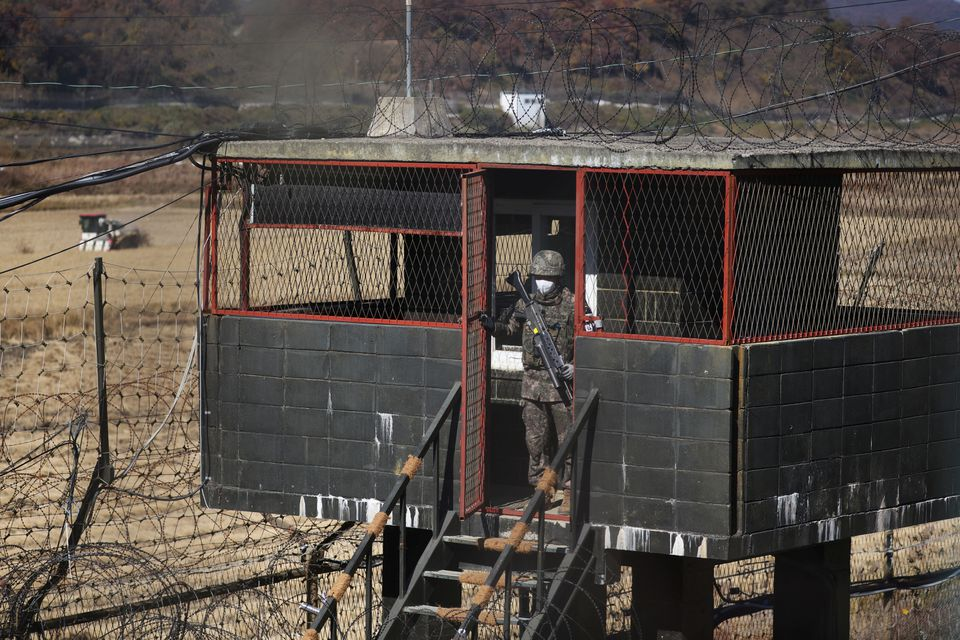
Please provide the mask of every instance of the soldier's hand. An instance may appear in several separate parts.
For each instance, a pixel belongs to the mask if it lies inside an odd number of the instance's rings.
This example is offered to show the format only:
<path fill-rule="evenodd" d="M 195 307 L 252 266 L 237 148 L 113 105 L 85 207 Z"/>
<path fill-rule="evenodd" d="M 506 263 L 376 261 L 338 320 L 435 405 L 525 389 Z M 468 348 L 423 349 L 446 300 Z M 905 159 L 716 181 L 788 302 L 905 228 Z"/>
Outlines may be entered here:
<path fill-rule="evenodd" d="M 478 319 L 481 325 L 486 331 L 491 332 L 495 331 L 495 321 L 488 313 L 484 312 L 480 312 Z"/>
<path fill-rule="evenodd" d="M 568 382 L 573 380 L 574 374 L 574 367 L 571 363 L 567 363 L 562 366 L 560 370 L 561 377 Z"/>

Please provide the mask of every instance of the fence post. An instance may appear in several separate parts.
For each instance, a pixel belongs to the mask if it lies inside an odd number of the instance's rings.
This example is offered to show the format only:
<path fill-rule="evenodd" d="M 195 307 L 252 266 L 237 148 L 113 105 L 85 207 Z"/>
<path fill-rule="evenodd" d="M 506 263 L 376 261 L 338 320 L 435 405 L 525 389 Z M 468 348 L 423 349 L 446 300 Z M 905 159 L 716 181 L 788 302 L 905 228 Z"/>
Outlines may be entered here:
<path fill-rule="evenodd" d="M 113 480 L 113 473 L 110 464 L 107 412 L 105 370 L 105 335 L 103 313 L 103 279 L 104 275 L 102 258 L 96 258 L 93 267 L 94 321 L 97 366 L 100 438 L 97 462 L 71 527 L 65 550 L 44 584 L 24 602 L 19 603 L 13 618 L 12 637 L 18 640 L 26 640 L 33 632 L 42 632 L 42 623 L 36 622 L 46 596 L 60 584 L 69 571 L 72 556 L 92 516 L 99 490 Z"/>
<path fill-rule="evenodd" d="M 113 471 L 110 461 L 105 363 L 105 338 L 103 293 L 104 275 L 103 261 L 101 257 L 97 257 L 94 262 L 93 273 L 94 319 L 97 372 L 97 384 L 100 444 L 96 475 L 103 484 L 107 484 L 112 481 Z"/>

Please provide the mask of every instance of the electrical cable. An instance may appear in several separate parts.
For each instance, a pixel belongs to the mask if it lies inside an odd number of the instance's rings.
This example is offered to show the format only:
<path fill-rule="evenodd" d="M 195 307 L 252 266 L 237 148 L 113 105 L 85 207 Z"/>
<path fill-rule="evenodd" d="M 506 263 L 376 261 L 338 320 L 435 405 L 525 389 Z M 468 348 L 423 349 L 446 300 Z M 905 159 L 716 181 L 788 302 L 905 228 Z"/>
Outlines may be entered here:
<path fill-rule="evenodd" d="M 0 197 L 0 210 L 26 203 L 33 207 L 37 202 L 56 194 L 68 192 L 79 188 L 109 183 L 182 161 L 204 148 L 208 148 L 224 140 L 240 138 L 237 134 L 221 134 L 202 134 L 191 139 L 190 144 L 165 154 L 112 169 L 91 173 L 76 179 L 35 190 L 3 197 Z M 17 210 L 0 217 L 0 224 L 28 208 L 23 207 Z"/>
<path fill-rule="evenodd" d="M 125 133 L 137 135 L 145 135 L 178 138 L 189 138 L 190 136 L 180 133 L 161 132 L 155 131 L 105 127 L 90 125 L 85 125 L 38 119 L 25 118 L 16 116 L 0 115 L 0 120 L 12 121 L 47 126 L 55 126 L 110 133 Z"/>
<path fill-rule="evenodd" d="M 98 156 L 116 153 L 124 153 L 154 150 L 183 143 L 193 139 L 192 137 L 184 137 L 168 142 L 151 145 L 147 145 L 131 147 L 116 148 L 91 152 L 70 154 L 30 160 L 5 163 L 0 165 L 0 169 L 30 166 L 51 162 L 64 160 Z"/>
<path fill-rule="evenodd" d="M 140 447 L 132 457 L 127 467 L 120 473 L 116 475 L 116 479 L 120 479 L 129 473 L 142 453 L 147 450 L 162 430 L 167 424 L 183 393 L 188 379 L 193 367 L 193 362 L 198 349 L 199 339 L 199 334 L 195 334 L 184 370 L 177 390 L 166 414 L 159 424 L 150 436 Z"/>

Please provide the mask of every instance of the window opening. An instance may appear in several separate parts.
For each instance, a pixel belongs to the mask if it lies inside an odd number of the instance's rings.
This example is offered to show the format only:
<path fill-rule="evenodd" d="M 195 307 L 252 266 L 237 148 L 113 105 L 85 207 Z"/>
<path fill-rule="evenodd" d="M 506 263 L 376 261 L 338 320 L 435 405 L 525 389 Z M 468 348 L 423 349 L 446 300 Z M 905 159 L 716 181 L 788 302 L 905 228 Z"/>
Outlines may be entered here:
<path fill-rule="evenodd" d="M 732 333 L 734 342 L 749 342 L 934 324 L 960 321 L 960 258 L 960 171 L 883 171 L 879 172 L 811 172 L 801 175 L 754 175 L 738 177 Z"/>
<path fill-rule="evenodd" d="M 221 161 L 218 166 L 220 172 L 217 221 L 216 300 L 218 310 L 366 319 L 379 321 L 453 324 L 459 320 L 461 300 L 461 200 L 460 177 L 467 167 L 357 165 L 310 163 Z"/>
<path fill-rule="evenodd" d="M 660 172 L 586 172 L 584 184 L 584 297 L 591 310 L 602 318 L 605 334 L 717 340 L 722 338 L 723 246 L 725 184 L 723 175 L 699 174 L 668 174 Z"/>

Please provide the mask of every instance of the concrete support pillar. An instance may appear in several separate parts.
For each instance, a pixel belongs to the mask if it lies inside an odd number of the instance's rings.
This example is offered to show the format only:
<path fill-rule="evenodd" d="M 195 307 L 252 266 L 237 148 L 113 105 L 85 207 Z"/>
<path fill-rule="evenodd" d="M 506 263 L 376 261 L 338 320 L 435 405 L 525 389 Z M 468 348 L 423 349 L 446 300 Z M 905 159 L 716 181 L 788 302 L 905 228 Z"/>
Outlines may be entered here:
<path fill-rule="evenodd" d="M 849 640 L 850 600 L 849 596 L 850 574 L 850 539 L 845 539 L 775 554 L 774 603 L 774 640 L 807 640 L 811 638 L 822 640 Z"/>
<path fill-rule="evenodd" d="M 453 128 L 447 113 L 447 106 L 444 100 L 438 98 L 406 97 L 380 97 L 367 132 L 368 137 L 401 136 L 437 137 L 452 134 Z"/>
<path fill-rule="evenodd" d="M 625 554 L 624 562 L 633 567 L 632 609 L 634 637 L 646 639 L 677 640 L 711 640 L 713 636 L 713 626 L 714 562 L 701 559 L 642 553 Z"/>

